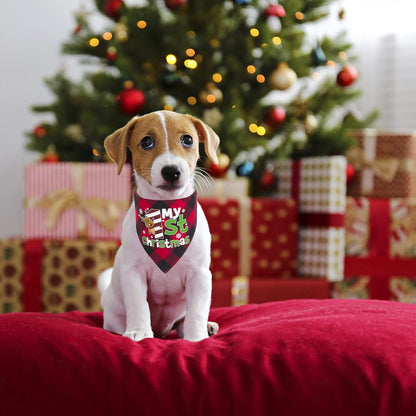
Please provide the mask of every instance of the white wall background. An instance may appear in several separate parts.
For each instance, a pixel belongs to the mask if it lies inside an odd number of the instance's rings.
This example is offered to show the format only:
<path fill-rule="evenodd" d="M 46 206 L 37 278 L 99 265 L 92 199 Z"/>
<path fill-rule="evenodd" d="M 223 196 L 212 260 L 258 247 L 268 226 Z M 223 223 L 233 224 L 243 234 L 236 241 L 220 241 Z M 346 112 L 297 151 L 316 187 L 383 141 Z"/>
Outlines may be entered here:
<path fill-rule="evenodd" d="M 68 39 L 75 26 L 73 14 L 82 4 L 91 5 L 89 0 L 13 0 L 2 11 L 2 23 L 0 41 L 0 190 L 0 238 L 21 235 L 23 228 L 24 165 L 37 159 L 38 155 L 25 150 L 25 131 L 30 131 L 42 119 L 30 111 L 30 105 L 49 103 L 53 98 L 44 84 L 42 79 L 53 75 L 63 67 L 69 68 L 69 75 L 79 76 L 83 71 L 75 62 L 75 58 L 62 56 L 60 52 L 62 43 Z M 416 36 L 412 24 L 414 20 L 414 6 L 412 0 L 342 0 L 334 6 L 335 16 L 319 30 L 329 34 L 339 31 L 340 25 L 346 29 L 361 59 L 356 65 L 360 71 L 360 86 L 365 92 L 357 108 L 365 111 L 381 104 L 385 113 L 379 123 L 387 127 L 416 127 L 416 101 L 409 99 L 416 96 L 408 91 L 416 86 L 416 76 L 412 76 L 416 69 Z M 336 14 L 343 7 L 347 16 L 341 23 L 337 19 Z M 408 115 L 403 119 L 403 111 Z M 127 3 L 136 3 L 131 0 Z"/>

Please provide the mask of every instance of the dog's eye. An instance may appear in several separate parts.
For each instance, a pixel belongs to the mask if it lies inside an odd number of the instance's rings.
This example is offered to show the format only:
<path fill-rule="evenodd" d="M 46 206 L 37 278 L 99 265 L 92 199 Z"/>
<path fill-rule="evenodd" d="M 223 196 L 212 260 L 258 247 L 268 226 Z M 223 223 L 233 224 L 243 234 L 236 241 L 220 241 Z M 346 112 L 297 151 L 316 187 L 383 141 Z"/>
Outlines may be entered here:
<path fill-rule="evenodd" d="M 140 143 L 140 145 L 143 149 L 148 150 L 152 149 L 154 146 L 155 145 L 154 138 L 150 136 L 146 136 L 144 137 L 143 137 Z"/>
<path fill-rule="evenodd" d="M 183 147 L 188 148 L 192 147 L 193 143 L 193 138 L 189 135 L 186 134 L 181 137 L 181 142 L 183 146 Z"/>

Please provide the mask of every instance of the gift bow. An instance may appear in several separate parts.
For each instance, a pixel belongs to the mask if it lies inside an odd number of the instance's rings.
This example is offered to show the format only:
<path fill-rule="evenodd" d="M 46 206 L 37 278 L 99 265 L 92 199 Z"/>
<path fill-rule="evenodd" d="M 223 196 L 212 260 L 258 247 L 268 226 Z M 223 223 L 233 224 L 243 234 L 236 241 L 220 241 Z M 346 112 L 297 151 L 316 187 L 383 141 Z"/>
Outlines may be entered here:
<path fill-rule="evenodd" d="M 348 151 L 346 155 L 348 160 L 356 170 L 361 170 L 365 168 L 371 169 L 376 176 L 383 180 L 387 182 L 391 182 L 394 178 L 398 171 L 400 167 L 400 160 L 396 158 L 376 159 L 372 160 L 368 158 L 365 154 L 364 150 L 357 147 L 354 147 Z"/>
<path fill-rule="evenodd" d="M 102 226 L 109 231 L 113 230 L 116 226 L 120 218 L 121 213 L 126 207 L 126 201 L 116 201 L 99 198 L 84 198 L 77 192 L 70 190 L 58 190 L 50 192 L 45 198 L 39 200 L 34 204 L 36 208 L 43 208 L 48 210 L 46 221 L 47 228 L 54 228 L 61 214 L 68 209 L 76 209 L 81 213 L 78 225 L 80 230 L 86 229 L 86 215 L 89 214 Z"/>

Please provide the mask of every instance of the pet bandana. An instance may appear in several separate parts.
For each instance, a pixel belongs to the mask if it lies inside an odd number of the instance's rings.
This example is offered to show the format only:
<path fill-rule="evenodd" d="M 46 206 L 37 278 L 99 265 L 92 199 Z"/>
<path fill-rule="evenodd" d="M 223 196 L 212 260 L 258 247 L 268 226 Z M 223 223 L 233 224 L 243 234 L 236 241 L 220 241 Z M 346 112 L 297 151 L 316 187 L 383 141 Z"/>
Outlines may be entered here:
<path fill-rule="evenodd" d="M 134 195 L 136 218 L 136 228 L 139 240 L 146 252 L 161 270 L 166 273 L 178 262 L 189 246 L 195 233 L 197 216 L 197 200 L 195 191 L 192 195 L 184 199 L 170 200 L 151 200 L 140 197 L 136 192 Z"/>

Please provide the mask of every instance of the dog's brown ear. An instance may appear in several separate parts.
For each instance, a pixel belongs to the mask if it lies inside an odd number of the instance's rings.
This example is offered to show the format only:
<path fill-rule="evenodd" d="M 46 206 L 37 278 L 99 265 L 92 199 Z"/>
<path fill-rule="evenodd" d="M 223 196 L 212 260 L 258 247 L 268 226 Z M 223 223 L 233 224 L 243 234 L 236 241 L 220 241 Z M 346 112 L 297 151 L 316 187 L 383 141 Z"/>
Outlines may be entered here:
<path fill-rule="evenodd" d="M 106 138 L 104 142 L 104 146 L 107 153 L 110 158 L 117 164 L 118 168 L 118 174 L 120 174 L 122 168 L 126 161 L 126 152 L 129 140 L 137 120 L 137 116 L 131 120 L 123 127 L 117 130 Z"/>
<path fill-rule="evenodd" d="M 192 116 L 187 115 L 192 121 L 198 133 L 199 142 L 204 142 L 205 152 L 211 161 L 215 164 L 219 164 L 218 158 L 216 153 L 220 142 L 219 136 L 215 133 L 213 129 L 200 120 Z"/>

